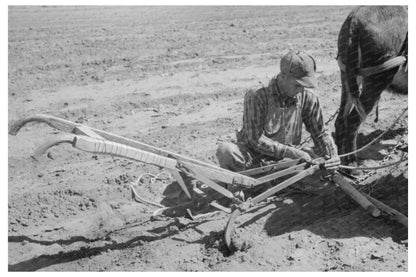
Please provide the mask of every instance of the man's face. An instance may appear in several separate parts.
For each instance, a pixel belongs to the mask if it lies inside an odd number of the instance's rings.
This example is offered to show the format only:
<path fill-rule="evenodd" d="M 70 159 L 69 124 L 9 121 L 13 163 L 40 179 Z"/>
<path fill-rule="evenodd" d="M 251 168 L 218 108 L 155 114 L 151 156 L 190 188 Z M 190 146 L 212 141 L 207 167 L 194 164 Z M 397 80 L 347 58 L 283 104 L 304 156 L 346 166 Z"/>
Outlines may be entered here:
<path fill-rule="evenodd" d="M 300 93 L 304 91 L 304 86 L 303 86 L 297 82 L 294 78 L 287 76 L 286 77 L 286 88 L 287 88 L 285 92 L 287 96 L 292 97 L 296 96 L 299 92 Z"/>

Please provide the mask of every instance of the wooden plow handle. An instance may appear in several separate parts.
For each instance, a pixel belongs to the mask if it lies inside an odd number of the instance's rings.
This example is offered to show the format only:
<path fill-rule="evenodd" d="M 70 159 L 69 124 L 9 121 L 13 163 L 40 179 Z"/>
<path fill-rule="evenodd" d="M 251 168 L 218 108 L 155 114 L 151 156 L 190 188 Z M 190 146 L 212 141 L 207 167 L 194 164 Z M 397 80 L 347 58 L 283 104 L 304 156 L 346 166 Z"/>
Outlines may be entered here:
<path fill-rule="evenodd" d="M 76 136 L 74 140 L 74 147 L 84 151 L 99 154 L 108 154 L 126 158 L 174 170 L 181 170 L 179 164 L 184 166 L 195 172 L 202 172 L 205 176 L 204 180 L 207 179 L 211 179 L 231 184 L 235 181 L 237 177 L 241 177 L 240 182 L 244 184 L 245 180 L 254 184 L 256 180 L 246 176 L 231 172 L 228 172 L 218 171 L 212 168 L 207 168 L 187 162 L 183 161 L 178 162 L 176 159 L 165 157 L 128 146 L 119 143 L 82 136 Z M 203 179 L 202 174 L 195 174 L 196 179 Z"/>
<path fill-rule="evenodd" d="M 215 165 L 204 162 L 194 159 L 166 150 L 162 149 L 137 141 L 114 134 L 63 119 L 49 115 L 43 114 L 38 114 L 36 115 L 27 117 L 12 124 L 9 129 L 9 135 L 15 135 L 26 124 L 32 122 L 40 122 L 45 123 L 52 127 L 64 132 L 84 135 L 128 146 L 132 148 L 151 153 L 167 158 L 179 161 L 186 165 L 197 168 L 202 172 L 210 179 L 229 184 L 236 184 L 248 188 L 254 187 L 257 181 L 253 178 L 221 168 Z"/>
<path fill-rule="evenodd" d="M 71 133 L 75 127 L 80 126 L 82 125 L 63 119 L 48 115 L 42 114 L 38 114 L 36 115 L 30 116 L 12 123 L 10 127 L 9 128 L 8 133 L 11 135 L 16 135 L 23 126 L 31 122 L 40 122 L 45 123 L 53 128 L 66 132 Z"/>
<path fill-rule="evenodd" d="M 73 146 L 78 149 L 97 154 L 108 154 L 115 156 L 126 158 L 141 162 L 158 166 L 172 170 L 182 170 L 180 169 L 186 165 L 180 164 L 179 165 L 177 160 L 165 157 L 137 149 L 118 143 L 81 136 L 76 136 L 74 139 Z M 234 198 L 233 194 L 229 191 L 202 175 L 196 168 L 191 165 L 187 164 L 186 167 L 190 172 L 193 172 L 192 177 L 201 181 L 218 192 L 229 198 Z"/>
<path fill-rule="evenodd" d="M 170 169 L 176 169 L 176 160 L 164 157 L 127 146 L 121 144 L 103 140 L 101 140 L 84 136 L 68 136 L 70 135 L 50 140 L 38 147 L 32 155 L 36 160 L 50 148 L 59 144 L 68 143 L 80 150 L 91 153 L 98 154 L 109 154 L 109 155 L 121 157 L 147 163 L 158 166 Z"/>
<path fill-rule="evenodd" d="M 38 122 L 45 123 L 50 126 L 64 132 L 70 133 L 85 134 L 85 130 L 89 129 L 92 132 L 106 140 L 123 144 L 139 149 L 159 155 L 166 157 L 170 157 L 179 160 L 193 163 L 202 166 L 215 169 L 219 171 L 231 172 L 227 170 L 214 165 L 197 160 L 166 150 L 155 147 L 147 144 L 98 129 L 93 128 L 77 123 L 50 115 L 42 114 L 39 114 L 30 116 L 12 123 L 8 132 L 11 135 L 16 135 L 23 126 L 31 122 Z M 77 130 L 82 130 L 81 132 L 77 132 Z"/>
<path fill-rule="evenodd" d="M 182 168 L 186 168 L 185 174 L 190 170 L 192 177 L 199 180 L 218 192 L 231 199 L 235 198 L 232 193 L 203 175 L 198 167 L 189 163 L 183 162 L 179 162 L 174 159 L 165 157 L 128 146 L 119 143 L 83 136 L 64 136 L 66 137 L 55 140 L 49 141 L 37 149 L 33 155 L 33 156 L 37 158 L 51 147 L 63 143 L 70 143 L 73 147 L 86 152 L 97 154 L 105 154 L 129 159 L 165 168 L 174 171 L 183 171 Z M 191 195 L 183 182 L 182 178 L 176 179 L 183 190 L 184 190 L 189 198 Z M 178 177 L 179 174 L 173 176 Z"/>
<path fill-rule="evenodd" d="M 118 143 L 113 142 L 104 140 L 100 140 L 84 136 L 74 136 L 73 146 L 76 148 L 83 151 L 92 153 L 97 154 L 108 154 L 114 156 L 121 157 L 154 165 L 170 169 L 175 169 L 176 165 L 176 160 L 158 155 Z"/>
<path fill-rule="evenodd" d="M 64 143 L 74 144 L 73 143 L 74 139 L 74 136 L 68 135 L 66 136 L 61 136 L 60 138 L 54 139 L 49 140 L 38 147 L 31 156 L 34 160 L 38 161 L 40 157 L 41 156 L 49 149 L 54 146 Z"/>

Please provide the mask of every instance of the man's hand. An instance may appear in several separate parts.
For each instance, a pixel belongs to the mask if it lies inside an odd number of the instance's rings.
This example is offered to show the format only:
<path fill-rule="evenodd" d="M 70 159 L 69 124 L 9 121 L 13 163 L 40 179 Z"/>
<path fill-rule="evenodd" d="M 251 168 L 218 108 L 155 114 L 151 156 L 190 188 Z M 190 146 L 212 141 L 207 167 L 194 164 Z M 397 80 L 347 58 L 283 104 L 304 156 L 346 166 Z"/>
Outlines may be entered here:
<path fill-rule="evenodd" d="M 312 159 L 309 154 L 304 151 L 294 148 L 296 147 L 287 146 L 286 152 L 285 155 L 286 158 L 297 159 L 302 159 L 308 162 L 312 160 Z"/>
<path fill-rule="evenodd" d="M 336 155 L 334 156 L 329 158 L 325 160 L 325 161 L 324 165 L 327 170 L 332 171 L 338 169 L 338 167 L 340 164 L 340 159 L 338 155 Z"/>

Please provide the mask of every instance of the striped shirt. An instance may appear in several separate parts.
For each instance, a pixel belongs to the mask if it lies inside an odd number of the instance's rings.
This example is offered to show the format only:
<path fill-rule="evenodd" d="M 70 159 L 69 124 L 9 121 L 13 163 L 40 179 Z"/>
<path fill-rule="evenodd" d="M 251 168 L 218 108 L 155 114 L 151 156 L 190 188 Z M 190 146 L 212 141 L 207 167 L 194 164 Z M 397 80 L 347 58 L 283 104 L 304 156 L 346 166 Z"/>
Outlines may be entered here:
<path fill-rule="evenodd" d="M 244 143 L 252 150 L 258 153 L 277 159 L 284 158 L 287 146 L 299 145 L 301 141 L 302 129 L 302 123 L 305 124 L 306 129 L 310 134 L 315 145 L 315 151 L 317 155 L 322 157 L 327 156 L 331 157 L 337 154 L 337 149 L 327 127 L 324 122 L 322 110 L 319 103 L 318 98 L 310 89 L 305 88 L 303 92 L 298 94 L 294 97 L 290 97 L 281 94 L 277 85 L 277 80 L 275 76 L 270 82 L 268 86 L 254 91 L 250 91 L 246 93 L 244 101 L 243 126 L 238 133 L 237 138 L 238 142 Z"/>

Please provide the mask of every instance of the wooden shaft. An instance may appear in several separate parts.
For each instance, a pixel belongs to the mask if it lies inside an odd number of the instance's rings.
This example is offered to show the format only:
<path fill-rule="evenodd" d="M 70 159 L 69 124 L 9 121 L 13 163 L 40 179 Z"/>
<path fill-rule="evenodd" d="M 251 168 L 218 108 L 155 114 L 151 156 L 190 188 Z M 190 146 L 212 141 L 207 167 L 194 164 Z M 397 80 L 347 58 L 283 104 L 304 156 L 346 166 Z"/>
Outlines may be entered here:
<path fill-rule="evenodd" d="M 339 185 L 341 189 L 366 210 L 371 213 L 372 216 L 377 217 L 381 215 L 381 214 L 380 210 L 375 207 L 373 203 L 372 203 L 362 194 L 354 187 L 344 178 L 338 173 L 334 173 L 332 177 L 333 181 Z"/>
<path fill-rule="evenodd" d="M 309 168 L 286 180 L 275 186 L 264 192 L 252 199 L 252 204 L 256 204 L 262 201 L 281 190 L 310 175 L 314 173 L 319 167 L 318 165 L 314 165 Z"/>
<path fill-rule="evenodd" d="M 269 181 L 274 180 L 281 177 L 291 174 L 293 174 L 305 169 L 306 163 L 302 163 L 302 164 L 287 168 L 277 172 L 267 175 L 257 179 L 257 184 L 255 185 L 259 185 Z"/>
<path fill-rule="evenodd" d="M 294 159 L 296 160 L 285 161 L 281 161 L 277 163 L 270 165 L 259 167 L 238 172 L 238 173 L 250 176 L 254 175 L 268 172 L 283 169 L 296 165 L 300 160 L 301 159 Z"/>
<path fill-rule="evenodd" d="M 206 178 L 202 172 L 195 168 L 189 168 L 189 165 L 184 165 L 182 162 L 182 166 L 186 166 L 188 173 L 189 174 L 194 178 L 202 182 L 214 190 L 231 199 L 235 198 L 233 194 L 229 191 L 223 187 L 217 184 L 208 178 Z"/>
<path fill-rule="evenodd" d="M 374 198 L 367 194 L 363 193 L 363 195 L 367 198 L 377 207 L 381 210 L 388 214 L 395 220 L 407 227 L 408 227 L 408 217 L 407 217 L 403 214 L 387 205 L 380 201 Z"/>

